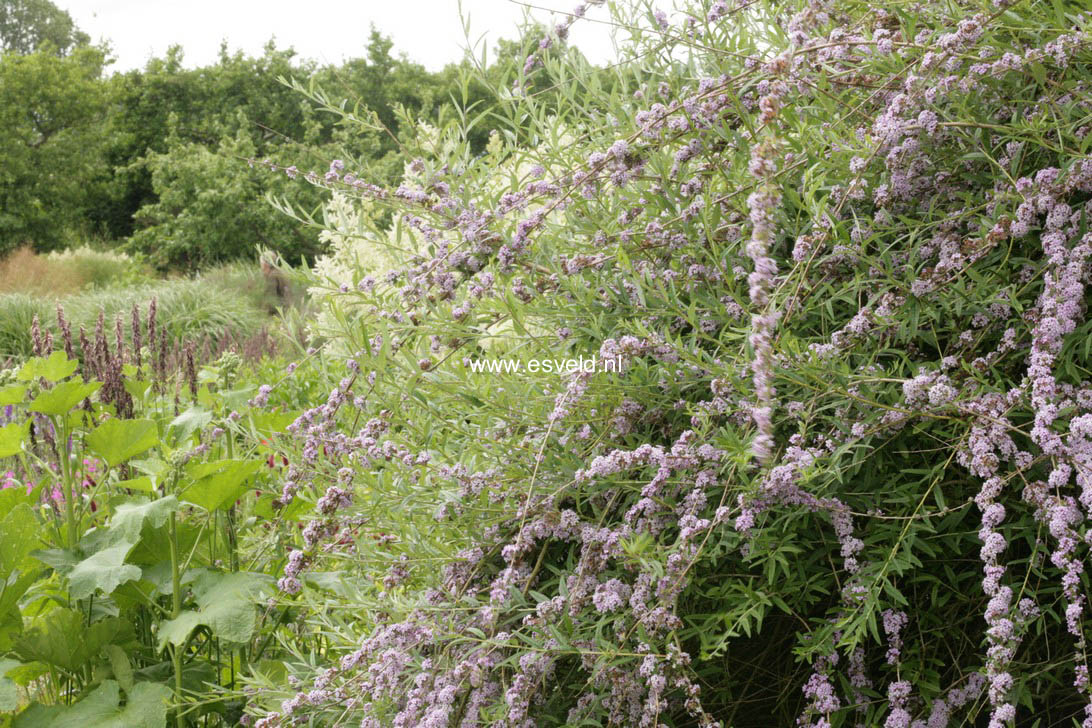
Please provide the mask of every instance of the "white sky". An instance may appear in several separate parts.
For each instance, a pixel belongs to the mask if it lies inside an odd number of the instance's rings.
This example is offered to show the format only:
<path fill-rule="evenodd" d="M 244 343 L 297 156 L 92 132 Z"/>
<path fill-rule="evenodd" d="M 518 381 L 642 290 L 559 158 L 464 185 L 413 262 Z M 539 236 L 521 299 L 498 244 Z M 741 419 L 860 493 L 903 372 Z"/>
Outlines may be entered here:
<path fill-rule="evenodd" d="M 459 0 L 186 0 L 54 0 L 55 4 L 69 12 L 78 26 L 95 41 L 109 40 L 117 60 L 110 70 L 123 71 L 142 67 L 150 57 L 162 57 L 171 44 L 180 44 L 184 50 L 184 63 L 188 68 L 215 63 L 222 40 L 227 40 L 230 51 L 241 50 L 250 55 L 260 55 L 266 42 L 273 37 L 278 48 L 294 47 L 299 56 L 329 64 L 364 55 L 370 22 L 393 41 L 393 55 L 403 54 L 433 71 L 460 59 L 467 44 L 459 15 Z M 476 42 L 484 33 L 491 54 L 497 38 L 517 38 L 516 27 L 527 7 L 512 0 L 462 0 L 462 12 L 470 17 L 472 39 Z M 577 20 L 568 38 L 594 63 L 607 63 L 615 57 L 607 24 Z M 532 5 L 569 13 L 579 0 L 528 0 Z M 531 14 L 549 25 L 560 16 L 536 8 Z M 607 20 L 605 7 L 590 9 L 589 19 Z"/>

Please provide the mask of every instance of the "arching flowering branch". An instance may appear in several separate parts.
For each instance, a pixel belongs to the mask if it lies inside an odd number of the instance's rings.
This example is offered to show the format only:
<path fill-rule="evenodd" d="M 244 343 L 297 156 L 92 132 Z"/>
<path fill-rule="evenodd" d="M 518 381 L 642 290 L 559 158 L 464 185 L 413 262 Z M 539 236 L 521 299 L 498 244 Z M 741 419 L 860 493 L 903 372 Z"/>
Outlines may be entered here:
<path fill-rule="evenodd" d="M 940 728 L 986 716 L 996 727 L 1023 720 L 1022 695 L 1053 722 L 1088 705 L 1084 639 L 1089 617 L 1082 584 L 1092 487 L 1087 446 L 1092 389 L 1077 341 L 1092 335 L 1083 310 L 1089 275 L 1084 241 L 1092 167 L 1080 152 L 1089 133 L 1087 19 L 1063 32 L 1045 9 L 1025 3 L 992 15 L 952 5 L 921 5 L 909 16 L 855 0 L 818 3 L 691 3 L 684 9 L 695 43 L 663 49 L 675 37 L 660 33 L 637 49 L 640 64 L 573 86 L 564 57 L 541 68 L 557 85 L 479 123 L 506 125 L 507 141 L 475 157 L 458 131 L 423 128 L 438 158 L 412 161 L 396 190 L 372 190 L 337 165 L 311 179 L 340 193 L 331 207 L 331 254 L 318 265 L 329 280 L 316 290 L 332 376 L 326 405 L 307 410 L 289 429 L 298 446 L 277 507 L 312 508 L 286 548 L 282 592 L 325 635 L 342 635 L 340 663 L 306 677 L 313 686 L 253 712 L 272 726 L 304 722 L 452 726 L 588 723 L 634 726 L 755 722 Z M 329 597 L 300 575 L 323 564 L 358 585 L 366 626 L 345 626 L 320 608 Z M 620 359 L 617 372 L 542 372 L 542 361 L 570 355 Z M 352 214 L 360 196 L 385 206 L 363 233 Z M 400 246 L 404 254 L 367 266 L 351 256 Z M 1057 675 L 1071 670 L 1077 645 L 1076 691 Z M 358 375 L 367 392 L 337 380 Z M 1044 607 L 1065 603 L 1064 618 Z"/>
<path fill-rule="evenodd" d="M 752 148 L 749 171 L 756 179 L 758 187 L 747 199 L 752 230 L 751 238 L 745 250 L 754 267 L 748 278 L 750 299 L 753 308 L 749 341 L 753 350 L 752 371 L 756 402 L 752 412 L 757 431 L 752 446 L 756 458 L 762 463 L 769 463 L 775 447 L 772 417 L 776 392 L 772 382 L 773 363 L 771 341 L 779 317 L 769 298 L 777 271 L 776 261 L 768 254 L 775 235 L 774 213 L 780 201 L 780 192 L 773 178 L 777 170 L 777 152 L 775 140 L 766 139 Z M 760 99 L 760 121 L 764 126 L 774 120 L 781 98 L 788 89 L 783 82 L 777 82 L 773 91 Z"/>

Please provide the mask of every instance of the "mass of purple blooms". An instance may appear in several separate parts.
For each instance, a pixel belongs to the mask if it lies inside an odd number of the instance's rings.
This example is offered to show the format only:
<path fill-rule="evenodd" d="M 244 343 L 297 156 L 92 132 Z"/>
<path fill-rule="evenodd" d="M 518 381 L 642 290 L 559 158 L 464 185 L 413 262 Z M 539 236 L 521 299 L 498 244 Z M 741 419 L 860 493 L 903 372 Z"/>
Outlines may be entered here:
<path fill-rule="evenodd" d="M 307 575 L 327 562 L 361 578 L 367 597 L 355 637 L 331 645 L 320 668 L 301 660 L 298 691 L 252 702 L 252 725 L 455 726 L 881 726 L 891 727 L 1092 725 L 1088 648 L 1092 506 L 1092 326 L 1087 315 L 1092 252 L 1092 17 L 1076 3 L 968 2 L 889 7 L 850 0 L 705 1 L 674 9 L 640 6 L 612 19 L 632 32 L 634 49 L 614 76 L 589 68 L 565 50 L 571 24 L 607 10 L 588 1 L 530 46 L 525 62 L 514 69 L 512 154 L 532 170 L 490 185 L 495 156 L 421 157 L 407 183 L 387 191 L 350 174 L 347 160 L 300 177 L 383 209 L 422 244 L 400 269 L 330 286 L 327 304 L 347 321 L 339 384 L 287 428 L 300 455 L 286 472 L 277 509 L 303 498 L 314 505 L 279 580 L 282 602 L 322 612 Z M 489 382 L 467 374 L 487 329 L 509 318 L 530 352 L 567 351 L 622 362 L 619 370 Z M 570 136 L 551 147 L 549 124 Z"/>

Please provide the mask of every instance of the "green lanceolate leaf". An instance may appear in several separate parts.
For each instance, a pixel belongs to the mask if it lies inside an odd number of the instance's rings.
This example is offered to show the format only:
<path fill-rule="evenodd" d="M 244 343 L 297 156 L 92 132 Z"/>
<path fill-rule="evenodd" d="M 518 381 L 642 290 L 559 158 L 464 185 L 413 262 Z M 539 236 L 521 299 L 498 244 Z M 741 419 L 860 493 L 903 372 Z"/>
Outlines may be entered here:
<path fill-rule="evenodd" d="M 221 574 L 207 573 L 199 577 L 193 587 L 199 610 L 186 610 L 178 618 L 162 623 L 159 629 L 159 650 L 167 644 L 182 645 L 194 628 L 205 624 L 217 637 L 230 642 L 245 642 L 252 636 L 255 626 L 255 613 L 252 597 L 261 584 L 255 575 L 243 572 Z"/>
<path fill-rule="evenodd" d="M 31 381 L 40 377 L 52 382 L 57 382 L 71 375 L 77 369 L 78 361 L 68 359 L 63 351 L 55 351 L 48 358 L 38 357 L 31 358 L 21 367 L 16 376 L 19 381 Z"/>
<path fill-rule="evenodd" d="M 96 391 L 102 386 L 100 382 L 83 383 L 73 380 L 69 380 L 56 385 L 51 389 L 41 392 L 28 406 L 28 410 L 49 415 L 60 415 L 66 413 Z"/>
<path fill-rule="evenodd" d="M 8 457 L 20 453 L 28 431 L 27 423 L 10 423 L 0 428 L 0 457 Z"/>
<path fill-rule="evenodd" d="M 158 426 L 154 421 L 145 419 L 132 420 L 110 419 L 88 434 L 85 441 L 87 446 L 111 466 L 115 466 L 134 456 L 142 453 L 155 446 L 159 439 Z"/>

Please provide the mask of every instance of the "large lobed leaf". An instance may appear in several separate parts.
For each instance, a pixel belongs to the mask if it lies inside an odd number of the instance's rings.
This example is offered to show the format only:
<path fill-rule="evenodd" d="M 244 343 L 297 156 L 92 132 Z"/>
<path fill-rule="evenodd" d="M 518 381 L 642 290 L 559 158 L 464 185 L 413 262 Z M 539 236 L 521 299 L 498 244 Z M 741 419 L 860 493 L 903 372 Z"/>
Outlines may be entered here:
<path fill-rule="evenodd" d="M 144 682 L 138 683 L 127 693 L 125 705 L 120 704 L 120 690 L 117 681 L 107 680 L 85 697 L 69 707 L 37 705 L 17 716 L 12 728 L 163 728 L 166 722 L 168 705 L 172 692 L 168 687 L 162 684 Z"/>
<path fill-rule="evenodd" d="M 155 446 L 159 440 L 158 426 L 154 421 L 146 419 L 125 420 L 109 419 L 87 435 L 85 442 L 90 450 L 101 457 L 111 468 L 134 456 L 142 453 Z"/>
<path fill-rule="evenodd" d="M 202 574 L 196 581 L 193 587 L 199 610 L 186 610 L 178 618 L 161 623 L 158 634 L 159 638 L 158 648 L 162 649 L 167 644 L 182 645 L 196 627 L 204 625 L 222 640 L 239 643 L 249 640 L 255 629 L 255 613 L 252 595 L 259 589 L 260 583 L 257 575 L 243 572 L 221 574 L 211 573 Z"/>

